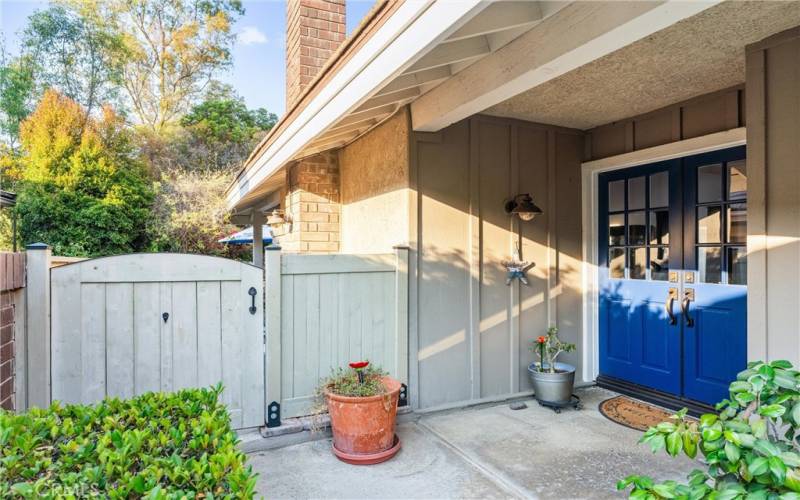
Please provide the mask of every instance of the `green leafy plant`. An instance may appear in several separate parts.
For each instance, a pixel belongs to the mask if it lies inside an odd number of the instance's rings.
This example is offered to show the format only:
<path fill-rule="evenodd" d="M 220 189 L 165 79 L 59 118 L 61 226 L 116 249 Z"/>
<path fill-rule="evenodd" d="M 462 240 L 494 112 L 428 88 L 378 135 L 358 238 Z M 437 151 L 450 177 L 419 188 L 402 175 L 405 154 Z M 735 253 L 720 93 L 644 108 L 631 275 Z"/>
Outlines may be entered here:
<path fill-rule="evenodd" d="M 236 449 L 237 437 L 231 428 L 227 408 L 218 401 L 222 388 L 219 384 L 215 388 L 183 390 L 177 393 L 148 393 L 129 400 L 107 399 L 95 405 L 62 405 L 55 403 L 47 409 L 33 409 L 22 415 L 0 412 L 0 498 L 150 498 L 154 499 L 183 498 L 253 498 L 256 476 L 245 464 L 245 455 Z"/>
<path fill-rule="evenodd" d="M 558 337 L 558 328 L 554 326 L 548 327 L 547 335 L 541 336 L 534 340 L 531 348 L 539 357 L 540 361 L 538 367 L 540 372 L 547 371 L 551 373 L 555 373 L 555 364 L 558 356 L 563 353 L 575 351 L 576 347 L 574 344 L 561 341 Z"/>
<path fill-rule="evenodd" d="M 695 470 L 689 475 L 687 484 L 670 481 L 657 483 L 647 476 L 632 475 L 616 484 L 620 490 L 632 487 L 630 498 L 643 499 L 769 499 L 800 500 L 800 377 L 800 373 L 786 360 L 769 362 L 751 362 L 729 386 L 730 397 L 715 405 L 720 414 L 703 414 L 698 422 L 688 420 L 686 408 L 673 416 L 671 421 L 663 422 L 647 431 L 639 442 L 649 444 L 654 453 L 663 449 L 672 457 L 682 454 L 694 459 L 699 451 L 705 459 L 707 471 Z"/>
<path fill-rule="evenodd" d="M 386 387 L 381 379 L 389 374 L 379 367 L 370 365 L 368 361 L 363 362 L 350 363 L 350 369 L 338 368 L 327 378 L 322 380 L 318 389 L 318 393 L 322 396 L 326 390 L 341 396 L 360 397 L 368 397 L 386 393 Z"/>

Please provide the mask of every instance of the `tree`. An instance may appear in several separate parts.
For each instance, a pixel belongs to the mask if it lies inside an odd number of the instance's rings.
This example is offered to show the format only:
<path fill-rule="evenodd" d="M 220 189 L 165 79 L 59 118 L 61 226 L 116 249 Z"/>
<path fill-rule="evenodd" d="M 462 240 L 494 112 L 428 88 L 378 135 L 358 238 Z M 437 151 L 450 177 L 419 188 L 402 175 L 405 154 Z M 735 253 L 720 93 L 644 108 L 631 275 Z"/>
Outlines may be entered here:
<path fill-rule="evenodd" d="M 165 251 L 207 254 L 233 258 L 245 258 L 249 249 L 241 246 L 228 246 L 217 241 L 237 230 L 230 222 L 224 194 L 230 179 L 225 173 L 175 170 L 163 173 L 159 185 L 149 228 L 150 249 L 154 251 Z"/>
<path fill-rule="evenodd" d="M 29 17 L 27 26 L 23 33 L 22 44 L 25 56 L 35 69 L 37 85 L 43 90 L 53 88 L 83 106 L 87 114 L 91 114 L 103 104 L 113 102 L 117 96 L 117 86 L 121 80 L 121 65 L 126 57 L 122 41 L 123 37 L 102 24 L 97 16 L 79 9 L 77 4 L 56 4 L 43 11 L 38 11 Z"/>
<path fill-rule="evenodd" d="M 103 108 L 102 116 L 97 119 L 87 116 L 84 107 L 53 90 L 47 90 L 34 112 L 23 122 L 20 130 L 21 150 L 21 180 L 18 186 L 17 210 L 23 243 L 42 241 L 51 245 L 56 254 L 80 256 L 96 256 L 131 252 L 145 248 L 146 227 L 153 195 L 146 171 L 138 160 L 130 132 L 119 117 L 108 107 Z"/>
<path fill-rule="evenodd" d="M 8 146 L 13 150 L 16 146 L 18 141 L 20 123 L 31 113 L 31 102 L 34 91 L 35 84 L 31 61 L 25 57 L 8 62 L 3 51 L 0 55 L 0 132 Z"/>
<path fill-rule="evenodd" d="M 122 36 L 126 55 L 120 62 L 123 85 L 133 110 L 140 122 L 154 131 L 158 131 L 181 116 L 201 93 L 216 72 L 231 64 L 230 48 L 236 38 L 230 29 L 236 16 L 245 13 L 240 0 L 70 0 L 79 4 L 86 16 L 95 15 L 105 23 L 111 31 Z"/>
<path fill-rule="evenodd" d="M 216 88 L 208 94 L 205 100 L 194 106 L 181 120 L 181 124 L 188 133 L 188 140 L 184 147 L 187 151 L 185 156 L 193 161 L 194 169 L 213 170 L 218 171 L 238 168 L 264 133 L 271 129 L 277 121 L 277 116 L 263 109 L 249 110 L 242 99 L 227 85 L 220 90 Z"/>

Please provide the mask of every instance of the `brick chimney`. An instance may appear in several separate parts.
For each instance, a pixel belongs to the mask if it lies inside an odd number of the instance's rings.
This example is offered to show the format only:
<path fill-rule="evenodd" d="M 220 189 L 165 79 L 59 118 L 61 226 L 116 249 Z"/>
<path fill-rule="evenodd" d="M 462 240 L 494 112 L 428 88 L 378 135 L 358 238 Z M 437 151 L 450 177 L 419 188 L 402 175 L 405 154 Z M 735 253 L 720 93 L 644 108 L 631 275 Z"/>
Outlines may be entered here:
<path fill-rule="evenodd" d="M 345 0 L 287 0 L 286 74 L 286 107 L 287 111 L 297 102 L 305 89 L 345 39 Z"/>

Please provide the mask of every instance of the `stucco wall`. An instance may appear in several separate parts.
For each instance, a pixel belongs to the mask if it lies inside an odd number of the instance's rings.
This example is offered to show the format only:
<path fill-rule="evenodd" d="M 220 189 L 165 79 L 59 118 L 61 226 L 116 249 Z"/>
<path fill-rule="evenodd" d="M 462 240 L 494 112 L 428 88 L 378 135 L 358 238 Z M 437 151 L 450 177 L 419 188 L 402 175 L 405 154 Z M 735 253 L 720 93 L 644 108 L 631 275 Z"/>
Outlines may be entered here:
<path fill-rule="evenodd" d="M 409 120 L 407 108 L 403 108 L 391 118 L 339 152 L 341 207 L 341 253 L 377 253 L 390 252 L 395 245 L 408 243 L 409 198 L 408 182 L 409 168 Z"/>
<path fill-rule="evenodd" d="M 502 118 L 475 116 L 433 134 L 415 133 L 412 179 L 419 196 L 412 210 L 412 224 L 417 224 L 412 244 L 411 291 L 412 352 L 416 352 L 419 360 L 416 376 L 418 387 L 411 387 L 411 398 L 424 408 L 508 395 L 531 389 L 526 368 L 535 359 L 530 347 L 533 339 L 545 333 L 549 325 L 558 325 L 562 339 L 581 344 L 581 187 L 580 170 L 583 141 L 582 132 Z M 504 201 L 517 193 L 529 193 L 545 213 L 528 223 L 504 213 Z M 506 285 L 507 270 L 502 261 L 511 259 L 515 246 L 521 246 L 521 258 L 535 265 L 528 272 L 528 286 L 516 281 Z M 577 364 L 579 357 L 570 354 L 562 359 Z"/>
<path fill-rule="evenodd" d="M 797 365 L 800 361 L 800 232 L 800 86 L 800 26 L 747 48 L 747 97 L 746 106 L 748 118 L 747 140 L 748 156 L 748 358 L 753 359 L 788 359 Z"/>

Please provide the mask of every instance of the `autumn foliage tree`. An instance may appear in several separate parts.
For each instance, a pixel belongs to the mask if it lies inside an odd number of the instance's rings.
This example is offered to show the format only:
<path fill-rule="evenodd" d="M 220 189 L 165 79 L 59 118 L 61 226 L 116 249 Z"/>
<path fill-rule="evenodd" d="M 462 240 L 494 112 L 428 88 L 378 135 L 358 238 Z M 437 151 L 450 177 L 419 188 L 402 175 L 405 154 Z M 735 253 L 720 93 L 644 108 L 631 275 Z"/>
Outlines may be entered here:
<path fill-rule="evenodd" d="M 236 18 L 244 13 L 241 0 L 68 0 L 85 17 L 95 19 L 110 32 L 118 34 L 122 40 L 123 51 L 118 52 L 122 84 L 133 112 L 141 123 L 154 131 L 159 131 L 181 117 L 201 94 L 216 72 L 231 65 L 231 47 L 235 37 L 231 27 Z"/>
<path fill-rule="evenodd" d="M 146 225 L 153 197 L 151 185 L 145 168 L 136 158 L 129 130 L 124 127 L 124 122 L 107 106 L 98 119 L 87 117 L 85 110 L 78 103 L 50 89 L 45 94 L 35 110 L 20 126 L 20 154 L 18 158 L 18 209 L 21 239 L 25 242 L 43 241 L 51 245 L 57 255 L 95 256 L 131 252 L 142 249 L 146 243 Z"/>

